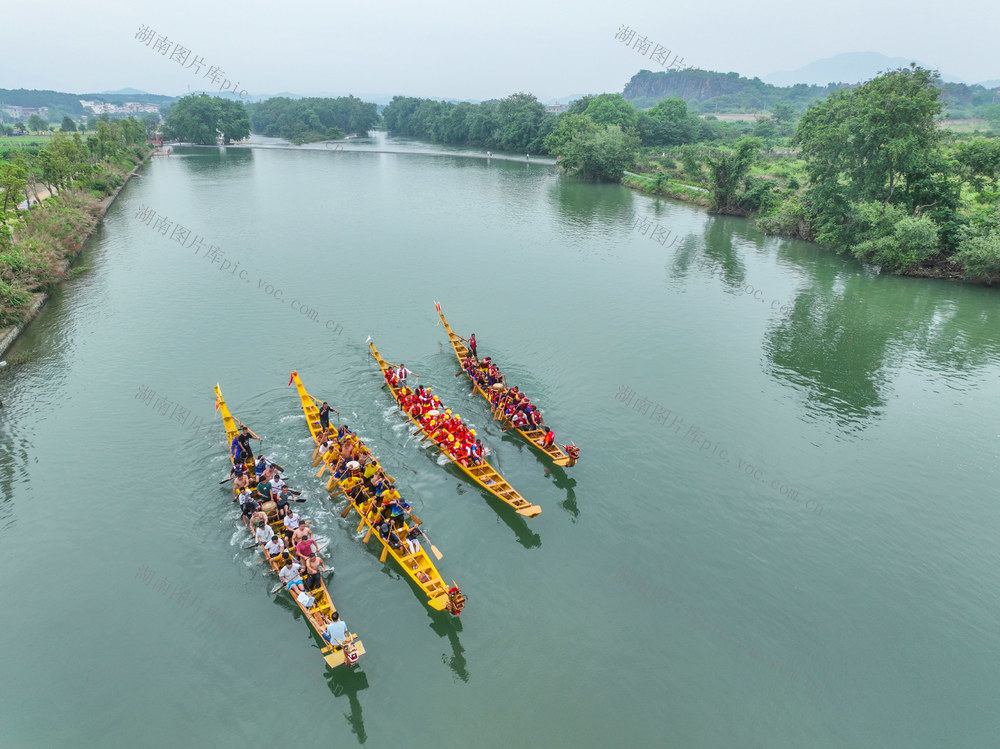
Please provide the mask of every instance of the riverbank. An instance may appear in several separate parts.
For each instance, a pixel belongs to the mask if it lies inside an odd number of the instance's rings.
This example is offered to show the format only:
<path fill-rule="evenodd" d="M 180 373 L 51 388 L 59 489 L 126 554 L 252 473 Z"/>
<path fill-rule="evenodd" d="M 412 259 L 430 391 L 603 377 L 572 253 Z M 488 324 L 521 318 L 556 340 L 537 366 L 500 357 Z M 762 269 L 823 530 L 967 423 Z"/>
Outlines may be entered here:
<path fill-rule="evenodd" d="M 734 214 L 744 216 L 766 235 L 811 242 L 836 253 L 836 248 L 815 241 L 815 232 L 804 204 L 807 195 L 803 185 L 807 183 L 804 161 L 797 152 L 784 149 L 773 149 L 762 154 L 749 173 L 749 178 L 771 186 L 774 198 L 762 211 L 749 211 Z M 637 172 L 625 171 L 621 185 L 655 197 L 667 198 L 708 208 L 711 204 L 710 179 L 707 175 L 711 150 L 694 146 L 668 149 L 660 153 L 647 152 L 641 155 L 636 164 Z M 991 287 L 1000 284 L 1000 261 L 996 255 L 997 250 L 979 249 L 982 255 L 993 253 L 992 257 L 976 258 L 962 252 L 938 253 L 901 268 L 888 264 L 881 265 L 882 273 L 906 277 L 944 280 Z M 989 206 L 982 196 L 966 192 L 959 215 L 971 220 L 972 225 L 990 223 L 985 213 Z M 853 247 L 843 253 L 873 267 L 880 267 L 878 258 L 857 255 Z M 986 230 L 979 226 L 980 233 L 986 235 Z"/>
<path fill-rule="evenodd" d="M 709 207 L 711 203 L 709 193 L 706 189 L 666 180 L 658 180 L 627 171 L 623 176 L 621 184 L 626 187 L 652 196 L 672 199 L 704 207 Z"/>
<path fill-rule="evenodd" d="M 21 259 L 29 252 L 48 262 L 47 273 L 38 277 L 39 284 L 47 287 L 46 291 L 34 292 L 22 308 L 20 321 L 0 329 L 0 358 L 4 355 L 35 318 L 48 299 L 53 287 L 65 280 L 74 261 L 102 221 L 105 214 L 129 180 L 150 157 L 152 149 L 123 177 L 122 183 L 107 196 L 99 199 L 78 189 L 76 194 L 65 192 L 46 199 L 39 208 L 33 208 L 24 215 L 25 226 L 15 233 L 11 254 Z"/>

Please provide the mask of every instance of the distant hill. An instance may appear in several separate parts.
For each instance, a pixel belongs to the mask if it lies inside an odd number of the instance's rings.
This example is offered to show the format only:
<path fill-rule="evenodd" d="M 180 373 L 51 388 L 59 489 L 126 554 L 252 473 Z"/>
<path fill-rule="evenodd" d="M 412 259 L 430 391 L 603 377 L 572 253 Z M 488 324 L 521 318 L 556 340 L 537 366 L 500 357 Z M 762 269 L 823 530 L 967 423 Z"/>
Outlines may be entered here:
<path fill-rule="evenodd" d="M 622 96 L 641 109 L 653 106 L 664 98 L 674 97 L 684 99 L 693 111 L 704 113 L 725 113 L 767 111 L 777 102 L 790 104 L 798 111 L 804 111 L 809 103 L 823 98 L 841 86 L 809 86 L 802 84 L 787 88 L 778 87 L 762 82 L 759 78 L 748 79 L 735 72 L 723 73 L 693 69 L 679 71 L 653 72 L 641 69 L 626 85 Z"/>
<path fill-rule="evenodd" d="M 621 95 L 639 109 L 650 108 L 663 99 L 673 97 L 685 99 L 691 111 L 704 114 L 767 112 L 776 103 L 789 104 L 796 112 L 803 113 L 810 103 L 826 98 L 831 92 L 844 88 L 853 88 L 856 84 L 809 85 L 803 83 L 782 87 L 763 82 L 758 78 L 748 79 L 735 72 L 723 73 L 693 69 L 654 72 L 642 70 L 635 74 L 625 87 Z M 940 84 L 942 101 L 948 116 L 956 118 L 968 118 L 981 116 L 981 109 L 993 103 L 994 92 L 978 85 L 945 82 Z"/>
<path fill-rule="evenodd" d="M 994 89 L 1000 87 L 1000 79 L 993 79 L 991 80 L 982 82 L 977 85 L 984 86 L 982 87 L 989 89 Z"/>
<path fill-rule="evenodd" d="M 798 84 L 825 85 L 829 83 L 859 84 L 871 79 L 881 72 L 908 66 L 912 62 L 929 69 L 935 67 L 910 58 L 889 57 L 877 52 L 854 52 L 840 54 L 833 57 L 814 61 L 794 71 L 779 71 L 763 76 L 762 81 L 777 86 L 792 86 Z M 942 73 L 942 80 L 948 82 L 964 83 L 960 79 Z"/>

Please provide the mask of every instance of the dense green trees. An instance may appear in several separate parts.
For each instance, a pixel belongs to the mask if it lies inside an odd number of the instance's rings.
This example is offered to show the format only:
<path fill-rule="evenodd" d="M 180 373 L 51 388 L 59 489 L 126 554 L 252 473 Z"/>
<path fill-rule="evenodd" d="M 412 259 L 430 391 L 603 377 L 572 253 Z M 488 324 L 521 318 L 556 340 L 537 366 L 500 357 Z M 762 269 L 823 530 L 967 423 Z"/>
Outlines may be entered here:
<path fill-rule="evenodd" d="M 545 153 L 544 140 L 555 125 L 556 117 L 546 112 L 544 107 L 534 96 L 524 93 L 516 93 L 501 100 L 484 102 L 478 105 L 463 102 L 458 104 L 396 95 L 382 113 L 387 130 L 395 134 L 423 138 L 437 142 L 456 145 L 473 146 L 512 152 Z"/>
<path fill-rule="evenodd" d="M 588 97 L 588 102 L 583 114 L 589 117 L 595 123 L 602 126 L 617 125 L 622 131 L 635 130 L 637 123 L 637 112 L 633 105 L 627 101 L 619 94 L 600 94 L 600 95 Z"/>
<path fill-rule="evenodd" d="M 333 98 L 313 98 L 293 99 L 277 97 L 247 107 L 254 131 L 266 136 L 286 138 L 296 144 L 344 137 L 345 133 L 365 133 L 378 123 L 379 117 L 375 103 L 364 102 L 354 96 Z"/>
<path fill-rule="evenodd" d="M 63 117 L 60 129 L 63 132 L 76 132 L 77 128 L 73 120 L 68 116 Z"/>
<path fill-rule="evenodd" d="M 56 133 L 37 152 L 25 150 L 0 163 L 0 326 L 21 321 L 32 293 L 45 290 L 65 275 L 65 258 L 80 250 L 84 239 L 100 214 L 99 201 L 124 183 L 125 177 L 148 152 L 145 141 L 145 126 L 130 118 L 110 123 L 98 122 L 97 133 L 84 139 L 79 133 Z M 59 194 L 38 207 L 38 200 L 43 194 L 40 185 L 45 185 Z M 17 210 L 17 205 L 26 198 L 32 199 L 31 211 Z"/>
<path fill-rule="evenodd" d="M 625 131 L 618 124 L 602 125 L 595 123 L 588 115 L 567 113 L 546 140 L 546 146 L 551 153 L 557 156 L 560 166 L 569 173 L 588 179 L 610 181 L 620 181 L 625 170 L 635 162 L 638 143 L 638 138 L 633 131 Z"/>
<path fill-rule="evenodd" d="M 246 138 L 250 132 L 250 122 L 242 102 L 202 94 L 183 97 L 170 109 L 164 127 L 164 132 L 168 138 L 204 145 L 216 143 L 217 137 L 221 136 L 225 143 Z"/>
<path fill-rule="evenodd" d="M 48 129 L 48 124 L 46 120 L 37 114 L 32 114 L 28 120 L 28 128 L 34 132 L 39 132 Z"/>
<path fill-rule="evenodd" d="M 940 149 L 941 134 L 934 117 L 941 112 L 936 73 L 913 66 L 884 74 L 852 90 L 834 92 L 826 101 L 812 106 L 800 120 L 794 140 L 801 148 L 810 182 L 807 199 L 818 239 L 841 251 L 851 250 L 857 257 L 901 270 L 944 249 L 954 249 L 959 188 Z"/>
<path fill-rule="evenodd" d="M 693 143 L 701 140 L 706 131 L 712 131 L 698 116 L 689 113 L 685 100 L 678 98 L 667 98 L 646 111 L 638 113 L 637 121 L 638 131 L 643 145 L 655 147 L 668 147 Z"/>

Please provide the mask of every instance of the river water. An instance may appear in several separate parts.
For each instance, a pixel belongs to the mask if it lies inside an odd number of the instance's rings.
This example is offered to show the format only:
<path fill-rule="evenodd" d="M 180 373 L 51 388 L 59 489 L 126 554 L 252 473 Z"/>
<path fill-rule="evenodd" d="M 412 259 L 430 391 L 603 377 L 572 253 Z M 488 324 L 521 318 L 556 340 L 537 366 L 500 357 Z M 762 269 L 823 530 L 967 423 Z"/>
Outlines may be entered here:
<path fill-rule="evenodd" d="M 77 268 L 6 358 L 16 364 L 0 371 L 2 607 L 0 747 L 257 747 L 292 739 L 311 743 L 432 746 L 910 747 L 996 745 L 1000 724 L 1000 555 L 997 550 L 1000 314 L 995 290 L 886 276 L 802 243 L 762 237 L 747 222 L 601 185 L 560 179 L 552 165 L 434 147 L 380 136 L 344 148 L 180 148 L 144 167 L 122 192 Z M 329 542 L 331 595 L 368 650 L 356 672 L 326 670 L 310 630 L 284 592 L 275 597 L 229 502 L 227 449 L 211 391 L 218 381 L 235 415 L 248 423 L 308 502 L 300 507 Z M 437 565 L 470 599 L 459 619 L 432 612 L 398 569 L 362 544 L 313 474 L 308 433 L 288 375 L 293 368 L 366 439 L 394 475 L 444 557 Z M 485 496 L 411 437 L 364 346 L 370 334 L 388 359 L 404 363 L 479 430 L 499 470 L 543 514 L 527 521 Z M 484 402 L 470 397 L 433 308 L 437 299 L 459 334 L 470 334 L 543 409 L 559 440 L 579 444 L 583 460 L 568 470 L 555 469 L 489 420 Z"/>

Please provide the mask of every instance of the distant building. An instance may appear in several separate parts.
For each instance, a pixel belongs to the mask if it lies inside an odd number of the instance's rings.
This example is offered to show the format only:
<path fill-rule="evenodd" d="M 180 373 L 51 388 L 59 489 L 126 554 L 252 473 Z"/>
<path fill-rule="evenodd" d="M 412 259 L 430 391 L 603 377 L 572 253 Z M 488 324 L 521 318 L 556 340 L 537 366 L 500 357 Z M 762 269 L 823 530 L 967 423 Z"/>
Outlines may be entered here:
<path fill-rule="evenodd" d="M 80 102 L 83 107 L 89 107 L 96 114 L 104 114 L 126 116 L 144 112 L 158 113 L 159 109 L 157 105 L 153 104 L 136 102 L 127 102 L 121 106 L 100 101 L 85 100 L 79 99 Z"/>
<path fill-rule="evenodd" d="M 569 107 L 568 104 L 556 103 L 558 104 L 550 104 L 545 106 L 546 112 L 551 113 L 561 113 L 567 111 Z"/>

